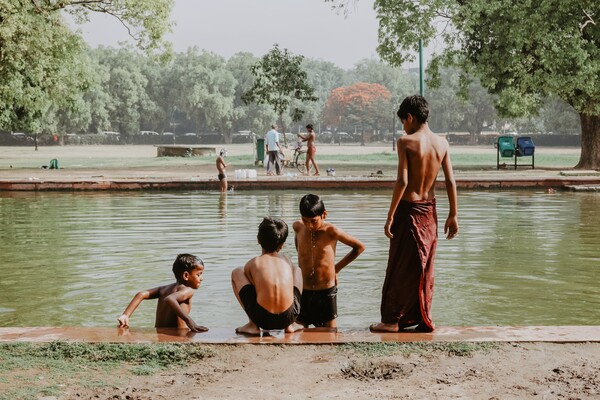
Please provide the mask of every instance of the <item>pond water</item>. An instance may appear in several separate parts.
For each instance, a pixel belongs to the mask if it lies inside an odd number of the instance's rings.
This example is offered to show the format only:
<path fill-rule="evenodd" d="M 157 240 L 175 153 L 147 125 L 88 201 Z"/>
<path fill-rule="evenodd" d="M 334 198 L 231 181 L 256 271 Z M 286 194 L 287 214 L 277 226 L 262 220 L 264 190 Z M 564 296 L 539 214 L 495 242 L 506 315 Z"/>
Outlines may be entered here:
<path fill-rule="evenodd" d="M 290 224 L 298 217 L 297 205 L 304 192 L 284 191 L 269 193 L 254 191 L 222 194 L 209 192 L 129 193 L 0 193 L 0 326 L 111 326 L 137 291 L 173 281 L 171 266 L 177 253 L 190 252 L 204 259 L 206 267 L 204 284 L 195 295 L 191 314 L 197 323 L 212 327 L 234 327 L 247 321 L 231 290 L 230 271 L 261 252 L 256 240 L 257 225 L 266 214 L 282 217 Z M 462 192 L 459 196 L 460 235 L 450 242 L 440 237 L 437 254 L 433 317 L 437 325 L 600 325 L 600 193 L 549 193 L 525 191 L 503 192 Z M 391 193 L 384 191 L 322 191 L 321 195 L 328 210 L 328 220 L 365 242 L 366 252 L 339 274 L 338 325 L 342 327 L 363 327 L 379 320 L 380 293 L 386 267 L 388 244 L 383 228 Z M 132 318 L 133 327 L 153 327 L 155 301 L 144 301 Z M 438 208 L 441 228 L 447 211 L 446 193 L 438 193 Z M 291 234 L 283 250 L 296 262 L 293 239 Z M 338 259 L 346 254 L 347 248 L 339 244 Z"/>

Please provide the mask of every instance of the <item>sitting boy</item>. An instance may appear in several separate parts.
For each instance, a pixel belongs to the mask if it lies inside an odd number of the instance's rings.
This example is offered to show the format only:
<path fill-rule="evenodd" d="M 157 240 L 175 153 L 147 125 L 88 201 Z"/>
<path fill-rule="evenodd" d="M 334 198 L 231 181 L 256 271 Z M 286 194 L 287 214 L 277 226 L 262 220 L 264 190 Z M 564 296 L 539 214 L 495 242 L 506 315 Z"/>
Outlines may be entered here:
<path fill-rule="evenodd" d="M 244 267 L 235 268 L 232 273 L 232 285 L 235 295 L 249 318 L 249 322 L 245 325 L 237 328 L 235 332 L 253 335 L 259 335 L 261 330 L 284 329 L 288 333 L 293 332 L 299 328 L 294 322 L 298 316 L 302 289 L 302 276 L 299 268 L 294 266 L 289 258 L 279 252 L 283 246 L 288 234 L 287 224 L 281 219 L 265 217 L 259 226 L 257 238 L 262 248 L 262 254 L 248 261 Z"/>
<path fill-rule="evenodd" d="M 155 328 L 183 328 L 187 327 L 193 332 L 203 332 L 209 329 L 205 327 L 197 325 L 189 315 L 191 308 L 191 299 L 195 292 L 199 288 L 203 278 L 204 265 L 202 260 L 192 254 L 179 254 L 173 264 L 172 270 L 177 281 L 171 284 L 150 289 L 137 293 L 118 320 L 120 327 L 128 327 L 130 317 L 142 301 L 146 299 L 158 299 L 155 323 Z"/>
<path fill-rule="evenodd" d="M 295 242 L 298 253 L 298 261 L 303 277 L 303 289 L 301 304 L 301 312 L 297 320 L 301 324 L 306 328 L 310 325 L 317 327 L 326 327 L 335 328 L 337 315 L 337 274 L 346 266 L 358 257 L 365 249 L 364 245 L 358 240 L 330 223 L 324 222 L 327 215 L 323 201 L 317 195 L 308 194 L 301 199 L 299 207 L 301 216 L 301 220 L 294 222 Z M 339 241 L 353 249 L 335 264 L 336 246 Z"/>

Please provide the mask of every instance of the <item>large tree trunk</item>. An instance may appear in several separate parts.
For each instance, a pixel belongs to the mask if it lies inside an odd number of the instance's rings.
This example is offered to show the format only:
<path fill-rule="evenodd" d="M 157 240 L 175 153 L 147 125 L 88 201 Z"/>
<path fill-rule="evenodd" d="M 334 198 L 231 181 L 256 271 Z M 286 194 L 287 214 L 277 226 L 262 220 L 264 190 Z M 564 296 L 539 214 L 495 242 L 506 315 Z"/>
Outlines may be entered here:
<path fill-rule="evenodd" d="M 581 151 L 580 160 L 575 168 L 600 170 L 600 116 L 580 114 L 581 126 Z"/>

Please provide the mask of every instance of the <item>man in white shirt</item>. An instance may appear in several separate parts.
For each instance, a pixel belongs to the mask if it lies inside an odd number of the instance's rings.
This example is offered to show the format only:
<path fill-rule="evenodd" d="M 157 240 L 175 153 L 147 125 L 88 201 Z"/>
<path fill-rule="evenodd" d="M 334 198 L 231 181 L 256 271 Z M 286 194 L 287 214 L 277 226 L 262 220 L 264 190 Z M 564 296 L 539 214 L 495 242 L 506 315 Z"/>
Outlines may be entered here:
<path fill-rule="evenodd" d="M 267 175 L 273 175 L 273 164 L 275 167 L 275 171 L 277 175 L 281 175 L 281 166 L 279 156 L 280 151 L 281 153 L 281 147 L 279 143 L 279 133 L 277 130 L 277 125 L 273 124 L 270 131 L 268 131 L 265 137 L 266 147 L 268 156 L 267 167 Z"/>

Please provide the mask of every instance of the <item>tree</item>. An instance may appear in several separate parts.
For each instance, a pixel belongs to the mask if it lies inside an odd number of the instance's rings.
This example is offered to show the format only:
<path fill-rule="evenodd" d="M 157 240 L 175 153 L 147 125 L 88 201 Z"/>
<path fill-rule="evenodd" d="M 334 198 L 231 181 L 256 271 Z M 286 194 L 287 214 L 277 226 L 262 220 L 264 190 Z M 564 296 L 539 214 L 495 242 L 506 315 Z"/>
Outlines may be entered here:
<path fill-rule="evenodd" d="M 378 52 L 383 59 L 396 66 L 413 57 L 420 38 L 426 45 L 437 37 L 447 45 L 444 50 L 434 56 L 429 68 L 432 74 L 443 65 L 459 65 L 467 73 L 479 77 L 483 86 L 497 97 L 496 107 L 502 116 L 520 116 L 538 109 L 541 100 L 553 95 L 565 101 L 577 111 L 581 122 L 582 148 L 580 160 L 576 168 L 600 169 L 600 87 L 597 83 L 600 72 L 600 27 L 595 19 L 600 15 L 600 4 L 595 0 L 578 0 L 574 1 L 552 0 L 523 1 L 501 0 L 494 1 L 478 0 L 465 1 L 460 0 L 376 0 L 374 5 L 379 21 L 379 41 Z"/>
<path fill-rule="evenodd" d="M 65 0 L 61 1 L 47 0 L 30 1 L 16 0 L 2 0 L 0 14 L 0 129 L 21 129 L 37 133 L 41 128 L 46 114 L 53 107 L 67 107 L 80 92 L 85 90 L 89 84 L 87 77 L 79 75 L 73 67 L 78 67 L 84 58 L 85 45 L 79 33 L 74 33 L 64 21 L 62 11 L 72 13 L 78 21 L 83 21 L 93 12 L 109 14 L 120 20 L 142 48 L 151 51 L 165 47 L 162 37 L 170 28 L 168 17 L 174 0 L 158 0 L 154 1 L 138 0 L 119 1 L 115 0 Z"/>
<path fill-rule="evenodd" d="M 225 141 L 230 141 L 230 137 L 233 117 L 233 105 L 235 85 L 235 80 L 232 74 L 226 67 L 226 62 L 221 56 L 205 51 L 200 52 L 197 47 L 192 47 L 184 54 L 178 54 L 173 63 L 172 89 L 180 100 L 178 102 L 180 110 L 185 111 L 189 118 L 194 121 L 197 129 L 208 131 L 217 131 L 225 136 Z"/>
<path fill-rule="evenodd" d="M 392 106 L 390 102 L 391 96 L 389 91 L 383 86 L 379 84 L 363 83 L 358 83 L 345 87 L 341 87 L 333 90 L 327 101 L 323 111 L 323 117 L 324 121 L 332 125 L 360 126 L 363 136 L 365 128 L 378 129 L 389 121 L 392 110 Z"/>
<path fill-rule="evenodd" d="M 251 70 L 255 80 L 251 88 L 243 94 L 242 99 L 247 103 L 269 104 L 279 117 L 280 124 L 284 133 L 284 141 L 286 144 L 285 127 L 283 120 L 283 114 L 290 109 L 293 100 L 317 102 L 318 98 L 314 94 L 314 88 L 307 83 L 307 74 L 302 68 L 303 56 L 293 55 L 286 49 L 281 50 L 276 43 L 273 48 L 257 63 L 252 66 Z M 300 121 L 304 113 L 302 109 L 295 107 L 291 110 L 292 121 Z"/>
<path fill-rule="evenodd" d="M 272 109 L 266 104 L 246 104 L 242 99 L 242 95 L 251 88 L 254 80 L 251 70 L 252 65 L 256 64 L 258 59 L 250 53 L 237 53 L 227 61 L 227 68 L 232 74 L 236 82 L 233 104 L 233 127 L 234 131 L 249 130 L 252 132 L 262 132 L 277 117 Z"/>
<path fill-rule="evenodd" d="M 471 144 L 477 144 L 484 128 L 489 128 L 496 122 L 497 113 L 494 107 L 494 99 L 481 85 L 478 79 L 472 79 L 466 84 L 461 83 L 461 78 L 465 78 L 461 71 L 454 69 L 444 69 L 440 71 L 439 80 L 429 94 L 432 112 L 431 123 L 433 129 L 452 130 L 461 130 L 469 132 Z"/>

